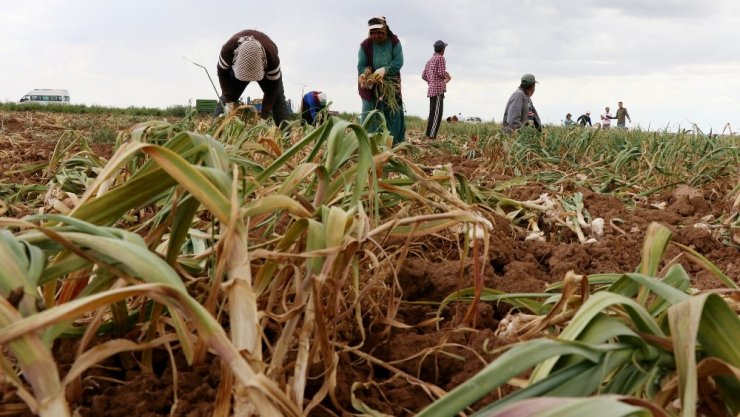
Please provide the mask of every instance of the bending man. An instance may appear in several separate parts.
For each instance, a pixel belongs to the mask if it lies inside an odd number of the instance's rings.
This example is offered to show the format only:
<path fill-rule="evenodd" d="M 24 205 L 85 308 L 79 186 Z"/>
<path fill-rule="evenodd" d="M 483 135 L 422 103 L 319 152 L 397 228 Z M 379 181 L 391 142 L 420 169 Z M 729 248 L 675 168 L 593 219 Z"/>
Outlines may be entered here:
<path fill-rule="evenodd" d="M 224 104 L 224 109 L 227 114 L 233 109 L 236 103 L 250 82 L 257 81 L 263 93 L 262 109 L 259 116 L 265 119 L 272 116 L 277 126 L 288 117 L 289 112 L 284 95 L 283 83 L 277 46 L 268 36 L 261 32 L 254 30 L 245 30 L 235 34 L 222 46 L 217 71 L 218 77 L 222 92 L 221 100 Z"/>

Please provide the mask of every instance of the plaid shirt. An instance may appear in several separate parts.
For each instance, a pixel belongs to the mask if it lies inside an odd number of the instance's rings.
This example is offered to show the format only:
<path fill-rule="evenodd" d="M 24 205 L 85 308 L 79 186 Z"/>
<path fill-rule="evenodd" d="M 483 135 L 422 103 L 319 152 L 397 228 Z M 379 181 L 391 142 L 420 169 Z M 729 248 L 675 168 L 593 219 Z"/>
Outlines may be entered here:
<path fill-rule="evenodd" d="M 433 97 L 441 94 L 446 91 L 446 82 L 449 76 L 446 70 L 446 63 L 445 58 L 440 54 L 436 53 L 427 61 L 421 78 L 428 83 L 428 88 L 427 97 Z"/>

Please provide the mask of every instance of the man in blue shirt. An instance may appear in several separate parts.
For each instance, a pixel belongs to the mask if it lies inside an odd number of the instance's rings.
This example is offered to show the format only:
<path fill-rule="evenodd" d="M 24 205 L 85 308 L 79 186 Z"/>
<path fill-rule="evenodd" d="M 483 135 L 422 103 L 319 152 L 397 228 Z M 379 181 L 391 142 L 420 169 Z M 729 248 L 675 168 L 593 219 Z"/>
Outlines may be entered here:
<path fill-rule="evenodd" d="M 318 91 L 310 91 L 303 96 L 301 104 L 301 110 L 302 118 L 307 124 L 312 125 L 316 122 L 316 118 L 319 112 L 326 107 L 327 101 L 326 94 Z"/>

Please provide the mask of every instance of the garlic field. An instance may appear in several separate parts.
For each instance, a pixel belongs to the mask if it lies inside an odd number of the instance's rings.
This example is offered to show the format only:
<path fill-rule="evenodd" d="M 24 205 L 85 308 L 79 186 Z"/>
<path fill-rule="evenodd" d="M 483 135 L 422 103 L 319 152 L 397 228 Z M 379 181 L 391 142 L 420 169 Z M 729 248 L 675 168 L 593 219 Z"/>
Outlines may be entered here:
<path fill-rule="evenodd" d="M 392 148 L 388 132 L 368 133 L 359 122 L 333 116 L 315 128 L 292 122 L 281 130 L 240 110 L 218 120 L 191 114 L 185 118 L 0 111 L 0 345 L 0 415 L 83 416 L 551 416 L 736 416 L 740 411 L 740 290 L 740 139 L 736 136 L 546 127 L 542 133 L 527 129 L 506 137 L 495 124 L 444 124 L 437 141 L 424 140 L 424 121 L 409 117 L 407 143 Z"/>

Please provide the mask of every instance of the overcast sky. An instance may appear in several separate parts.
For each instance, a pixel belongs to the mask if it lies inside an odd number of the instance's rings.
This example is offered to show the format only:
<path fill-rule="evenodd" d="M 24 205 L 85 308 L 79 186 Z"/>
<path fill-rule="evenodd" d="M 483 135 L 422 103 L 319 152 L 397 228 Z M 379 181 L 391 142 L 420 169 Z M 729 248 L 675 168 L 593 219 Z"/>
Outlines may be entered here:
<path fill-rule="evenodd" d="M 217 96 L 204 71 L 185 60 L 183 56 L 207 67 L 217 86 L 216 65 L 221 45 L 238 30 L 255 29 L 265 32 L 279 46 L 286 96 L 298 101 L 302 91 L 319 90 L 326 92 L 337 111 L 359 112 L 361 104 L 355 88 L 358 45 L 367 35 L 367 19 L 385 15 L 390 27 L 401 39 L 405 60 L 402 70 L 404 99 L 408 115 L 427 116 L 426 85 L 419 76 L 437 38 L 449 43 L 445 56 L 452 78 L 445 100 L 445 116 L 460 113 L 500 122 L 506 101 L 524 73 L 534 73 L 539 81 L 533 101 L 545 123 L 559 123 L 568 111 L 575 117 L 589 110 L 595 118 L 607 105 L 614 111 L 621 99 L 631 114 L 633 124 L 652 129 L 696 123 L 704 130 L 721 130 L 728 123 L 740 130 L 740 2 L 736 0 L 576 0 L 504 1 L 377 0 L 253 1 L 131 0 L 124 1 L 78 0 L 3 1 L 0 16 L 0 101 L 16 101 L 33 88 L 68 88 L 72 102 L 122 107 L 134 106 L 165 107 Z M 258 85 L 250 85 L 243 96 L 262 97 Z"/>

